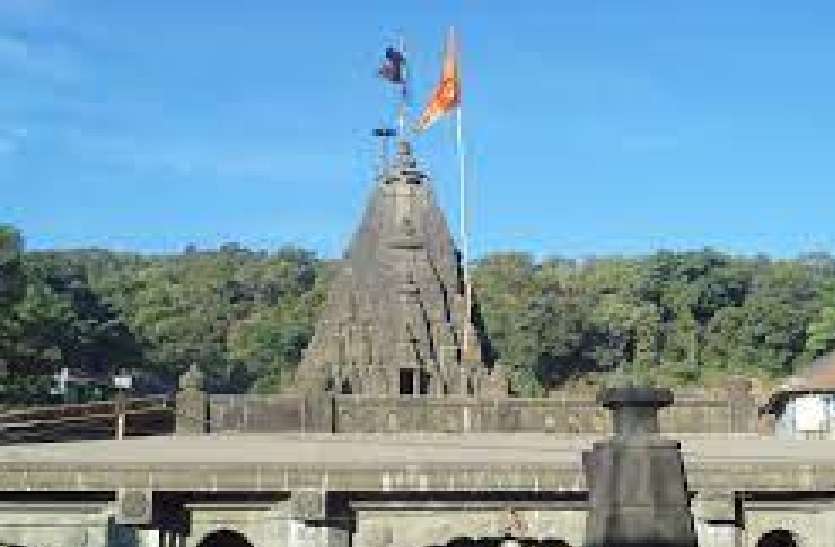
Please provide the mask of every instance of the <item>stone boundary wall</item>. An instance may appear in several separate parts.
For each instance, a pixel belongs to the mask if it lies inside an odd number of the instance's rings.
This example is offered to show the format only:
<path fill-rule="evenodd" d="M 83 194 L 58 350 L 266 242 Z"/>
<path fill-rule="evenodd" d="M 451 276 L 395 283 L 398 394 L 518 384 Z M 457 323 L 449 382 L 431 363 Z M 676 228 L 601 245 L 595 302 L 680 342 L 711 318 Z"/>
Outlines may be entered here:
<path fill-rule="evenodd" d="M 276 432 L 298 432 L 306 430 L 306 403 L 304 397 L 287 394 L 263 395 L 257 394 L 211 394 L 208 398 L 208 428 L 210 433 L 253 433 Z"/>
<path fill-rule="evenodd" d="M 334 397 L 334 432 L 413 432 L 417 431 L 458 433 L 475 432 L 550 432 L 562 434 L 607 434 L 611 432 L 611 424 L 608 412 L 599 405 L 594 398 L 562 396 L 534 399 L 515 398 L 492 400 L 469 398 L 386 398 L 357 395 L 339 395 Z M 700 434 L 756 433 L 758 425 L 757 403 L 751 397 L 717 399 L 707 398 L 702 394 L 680 394 L 674 405 L 660 411 L 660 430 L 667 433 Z"/>
<path fill-rule="evenodd" d="M 307 398 L 298 394 L 258 395 L 213 394 L 208 396 L 208 433 L 321 432 L 344 433 L 399 433 L 420 432 L 441 433 L 516 432 L 548 432 L 564 435 L 582 434 L 605 435 L 611 432 L 610 415 L 591 395 L 557 391 L 547 398 L 521 398 L 487 399 L 467 397 L 399 397 L 360 395 L 323 395 Z M 708 392 L 703 389 L 677 392 L 674 405 L 660 411 L 661 432 L 680 434 L 758 434 L 758 409 L 756 400 L 748 393 Z"/>
<path fill-rule="evenodd" d="M 659 424 L 662 432 L 689 434 L 757 433 L 759 421 L 758 404 L 754 397 L 746 393 L 732 394 L 699 390 L 676 392 L 674 398 L 674 404 L 659 411 Z"/>
<path fill-rule="evenodd" d="M 551 432 L 558 433 L 607 432 L 610 427 L 607 412 L 593 400 L 569 399 L 498 399 L 494 400 L 469 398 L 401 398 L 354 395 L 339 395 L 334 398 L 334 431 L 339 432 L 437 432 L 456 433 L 479 432 Z"/>

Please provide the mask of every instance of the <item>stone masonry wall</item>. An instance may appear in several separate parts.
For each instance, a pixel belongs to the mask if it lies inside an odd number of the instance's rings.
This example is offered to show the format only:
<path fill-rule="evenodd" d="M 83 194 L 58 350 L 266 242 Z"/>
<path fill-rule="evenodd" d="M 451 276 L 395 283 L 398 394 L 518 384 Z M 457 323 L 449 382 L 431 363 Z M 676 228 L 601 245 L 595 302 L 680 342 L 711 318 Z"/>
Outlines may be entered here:
<path fill-rule="evenodd" d="M 606 411 L 593 401 L 563 399 L 508 399 L 494 400 L 471 398 L 382 398 L 357 395 L 353 396 L 336 396 L 335 401 L 335 432 L 416 432 L 421 431 L 455 433 L 480 432 L 529 432 L 544 431 L 558 433 L 607 432 L 610 428 Z"/>
<path fill-rule="evenodd" d="M 306 403 L 304 397 L 293 395 L 224 394 L 211 394 L 209 398 L 209 431 L 213 433 L 224 432 L 247 432 L 252 433 L 265 432 L 306 431 Z"/>
<path fill-rule="evenodd" d="M 402 397 L 359 395 L 324 395 L 314 398 L 294 394 L 278 395 L 209 395 L 209 433 L 291 432 L 312 431 L 341 433 L 418 432 L 457 433 L 480 432 L 549 432 L 557 434 L 607 434 L 612 429 L 608 414 L 591 396 L 557 391 L 548 398 L 516 398 L 494 399 L 467 397 Z M 758 412 L 756 400 L 747 393 L 712 392 L 696 390 L 676 392 L 675 404 L 660 411 L 661 430 L 668 433 L 693 434 L 758 433 Z"/>
<path fill-rule="evenodd" d="M 347 395 L 335 397 L 334 432 L 414 432 L 418 431 L 459 433 L 474 432 L 549 432 L 560 434 L 607 434 L 612 430 L 607 412 L 592 399 L 553 397 L 546 399 L 515 399 L 487 400 L 472 398 L 385 398 Z M 754 399 L 709 399 L 683 396 L 672 406 L 662 411 L 660 418 L 662 431 L 672 433 L 698 434 L 755 433 L 757 425 L 757 408 Z"/>

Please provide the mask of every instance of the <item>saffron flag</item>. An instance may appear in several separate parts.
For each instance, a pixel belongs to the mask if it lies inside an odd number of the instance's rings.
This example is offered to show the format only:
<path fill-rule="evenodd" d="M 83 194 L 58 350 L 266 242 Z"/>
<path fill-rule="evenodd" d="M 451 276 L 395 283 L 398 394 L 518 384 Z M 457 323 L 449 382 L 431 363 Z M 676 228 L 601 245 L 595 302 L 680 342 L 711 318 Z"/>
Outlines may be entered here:
<path fill-rule="evenodd" d="M 450 29 L 447 39 L 446 48 L 440 82 L 434 91 L 423 113 L 417 123 L 417 130 L 422 131 L 428 128 L 439 118 L 459 105 L 461 95 L 458 64 L 453 30 Z"/>

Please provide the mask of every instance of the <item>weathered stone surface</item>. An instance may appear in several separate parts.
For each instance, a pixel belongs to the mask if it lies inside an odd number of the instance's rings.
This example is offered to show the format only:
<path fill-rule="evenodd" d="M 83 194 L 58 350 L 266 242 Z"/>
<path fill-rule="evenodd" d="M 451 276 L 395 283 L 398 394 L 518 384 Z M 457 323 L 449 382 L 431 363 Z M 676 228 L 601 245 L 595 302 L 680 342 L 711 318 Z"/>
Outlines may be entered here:
<path fill-rule="evenodd" d="M 472 319 L 473 307 L 465 286 L 461 264 L 442 212 L 436 204 L 428 177 L 418 167 L 407 142 L 401 142 L 394 162 L 379 179 L 363 219 L 348 249 L 344 262 L 331 287 L 325 309 L 297 372 L 296 385 L 304 393 L 327 391 L 381 395 L 474 395 L 489 373 L 482 356 L 483 336 Z M 484 386 L 495 396 L 502 392 L 499 376 Z"/>
<path fill-rule="evenodd" d="M 152 491 L 145 489 L 121 489 L 117 491 L 117 509 L 115 517 L 116 524 L 142 525 L 146 525 L 150 523 L 152 518 Z"/>
<path fill-rule="evenodd" d="M 294 545 L 290 534 L 292 522 L 288 515 L 287 502 L 271 503 L 250 503 L 230 502 L 220 503 L 216 502 L 204 505 L 196 504 L 190 506 L 191 520 L 191 529 L 184 542 L 176 542 L 169 544 L 175 547 L 196 547 L 214 534 L 225 531 L 233 531 L 254 547 L 265 547 Z M 148 547 L 159 547 L 159 543 L 154 542 Z"/>
<path fill-rule="evenodd" d="M 179 391 L 176 395 L 176 411 L 175 426 L 177 435 L 200 435 L 207 432 L 208 418 L 208 398 L 205 392 L 193 390 Z"/>
<path fill-rule="evenodd" d="M 595 443 L 593 450 L 585 453 L 583 460 L 589 492 L 589 512 L 584 546 L 592 547 L 696 547 L 696 537 L 689 508 L 688 489 L 679 442 L 659 437 L 658 408 L 673 403 L 671 391 L 646 388 L 620 388 L 604 390 L 600 397 L 602 404 L 613 410 L 614 434 L 609 440 Z"/>
<path fill-rule="evenodd" d="M 290 516 L 294 519 L 302 521 L 322 520 L 326 518 L 326 493 L 322 490 L 311 489 L 307 490 L 294 490 L 291 495 Z"/>
<path fill-rule="evenodd" d="M 301 432 L 307 430 L 305 398 L 295 394 L 211 394 L 208 398 L 209 432 L 216 433 L 238 432 L 243 433 Z"/>
<path fill-rule="evenodd" d="M 180 376 L 179 381 L 179 389 L 183 391 L 202 391 L 204 388 L 204 377 L 196 363 L 193 363 L 187 371 Z"/>
<path fill-rule="evenodd" d="M 203 375 L 195 364 L 179 378 L 179 389 L 176 395 L 176 405 L 175 432 L 180 435 L 199 435 L 208 431 L 208 399 L 203 384 Z"/>
<path fill-rule="evenodd" d="M 99 503 L 41 502 L 37 503 L 15 502 L 10 503 L 0 501 L 0 545 L 8 546 L 67 547 L 107 547 L 109 517 L 107 504 Z"/>

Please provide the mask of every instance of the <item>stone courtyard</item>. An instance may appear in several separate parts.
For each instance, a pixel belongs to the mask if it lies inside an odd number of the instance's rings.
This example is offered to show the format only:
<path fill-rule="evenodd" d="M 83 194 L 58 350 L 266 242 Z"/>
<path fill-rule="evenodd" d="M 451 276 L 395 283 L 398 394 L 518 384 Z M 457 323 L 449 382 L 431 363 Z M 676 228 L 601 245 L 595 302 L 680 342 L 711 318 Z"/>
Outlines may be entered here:
<path fill-rule="evenodd" d="M 445 435 L 441 434 L 363 435 L 286 434 L 174 437 L 3 447 L 0 451 L 0 486 L 2 493 L 0 539 L 10 545 L 43 546 L 88 545 L 198 545 L 215 530 L 231 529 L 243 534 L 252 546 L 324 544 L 381 546 L 446 545 L 455 539 L 561 541 L 574 546 L 583 545 L 588 497 L 580 456 L 596 439 L 537 434 Z M 835 514 L 831 492 L 835 489 L 835 458 L 829 441 L 782 441 L 753 437 L 683 438 L 682 447 L 695 524 L 702 545 L 752 545 L 770 529 L 790 529 L 806 547 L 831 545 Z"/>

